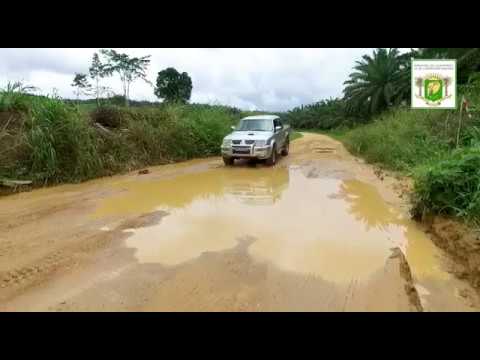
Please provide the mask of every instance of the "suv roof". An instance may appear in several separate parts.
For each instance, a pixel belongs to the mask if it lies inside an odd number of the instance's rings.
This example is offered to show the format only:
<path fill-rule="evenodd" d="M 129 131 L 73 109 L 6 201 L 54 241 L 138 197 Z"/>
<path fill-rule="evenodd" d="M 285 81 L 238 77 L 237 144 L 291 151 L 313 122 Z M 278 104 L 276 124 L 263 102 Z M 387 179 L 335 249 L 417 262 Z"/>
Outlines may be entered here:
<path fill-rule="evenodd" d="M 280 116 L 272 115 L 257 115 L 253 116 L 249 116 L 241 119 L 244 120 L 255 120 L 253 119 L 260 120 L 272 120 L 280 118 L 278 117 Z"/>

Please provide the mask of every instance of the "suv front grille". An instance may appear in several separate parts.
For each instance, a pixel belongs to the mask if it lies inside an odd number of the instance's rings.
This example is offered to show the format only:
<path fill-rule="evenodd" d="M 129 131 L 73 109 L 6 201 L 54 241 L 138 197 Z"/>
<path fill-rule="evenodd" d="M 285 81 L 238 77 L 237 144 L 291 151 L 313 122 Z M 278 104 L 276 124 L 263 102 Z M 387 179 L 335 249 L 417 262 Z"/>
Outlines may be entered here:
<path fill-rule="evenodd" d="M 245 144 L 250 145 L 255 143 L 255 140 L 245 140 Z"/>
<path fill-rule="evenodd" d="M 237 145 L 241 143 L 241 140 L 232 140 L 232 144 L 233 144 Z"/>
<path fill-rule="evenodd" d="M 248 146 L 236 146 L 232 148 L 233 155 L 234 154 L 250 154 L 250 147 Z"/>

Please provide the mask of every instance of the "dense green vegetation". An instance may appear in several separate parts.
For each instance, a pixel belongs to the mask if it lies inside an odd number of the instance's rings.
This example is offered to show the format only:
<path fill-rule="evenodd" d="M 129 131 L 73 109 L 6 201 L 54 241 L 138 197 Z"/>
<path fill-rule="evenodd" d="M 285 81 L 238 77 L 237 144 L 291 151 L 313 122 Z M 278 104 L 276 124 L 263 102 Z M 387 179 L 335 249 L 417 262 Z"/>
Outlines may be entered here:
<path fill-rule="evenodd" d="M 340 127 L 350 127 L 356 124 L 366 121 L 366 117 L 365 114 L 354 114 L 346 113 L 346 103 L 340 99 L 328 99 L 313 104 L 297 107 L 287 112 L 283 117 L 286 122 L 296 129 L 311 129 L 328 130 Z"/>
<path fill-rule="evenodd" d="M 368 161 L 388 169 L 400 171 L 414 178 L 413 209 L 415 215 L 430 213 L 453 215 L 472 220 L 480 220 L 480 117 L 477 109 L 480 102 L 480 49 L 429 49 L 415 49 L 401 56 L 396 50 L 377 49 L 372 56 L 367 55 L 357 62 L 353 72 L 345 83 L 344 97 L 294 109 L 287 113 L 290 123 L 298 128 L 328 131 L 341 140 L 352 153 L 363 157 Z M 441 110 L 413 110 L 409 109 L 410 89 L 409 57 L 422 58 L 457 58 L 458 83 L 458 109 L 449 111 Z M 463 96 L 467 100 L 469 113 L 460 102 Z"/>
<path fill-rule="evenodd" d="M 476 116 L 463 118 L 463 130 L 458 131 L 460 116 L 453 111 L 399 109 L 382 115 L 369 124 L 357 127 L 349 131 L 342 137 L 342 141 L 352 153 L 362 156 L 369 162 L 378 164 L 388 169 L 398 170 L 414 177 L 414 212 L 418 215 L 430 212 L 455 215 L 472 219 L 480 217 L 480 208 L 477 203 L 480 195 L 480 168 L 475 168 L 480 162 L 480 119 Z"/>
<path fill-rule="evenodd" d="M 478 222 L 480 215 L 480 145 L 453 150 L 440 159 L 436 161 L 429 162 L 415 169 L 414 175 L 415 183 L 415 190 L 414 197 L 415 201 L 414 214 L 418 216 L 422 215 L 426 212 L 430 212 L 453 215 Z"/>
<path fill-rule="evenodd" d="M 0 92 L 0 140 L 2 144 L 0 155 L 0 178 L 32 180 L 36 185 L 64 182 L 74 182 L 138 168 L 145 166 L 214 155 L 218 154 L 221 140 L 230 130 L 230 126 L 238 121 L 242 114 L 234 109 L 220 106 L 171 104 L 166 106 L 129 108 L 112 105 L 103 106 L 87 112 L 74 104 L 66 102 L 58 98 L 33 96 L 26 94 L 24 89 L 18 86 L 6 89 Z"/>
<path fill-rule="evenodd" d="M 446 116 L 442 111 L 434 110 L 413 110 L 407 109 L 395 109 L 380 115 L 368 124 L 351 129 L 343 136 L 343 140 L 348 150 L 354 154 L 363 156 L 368 162 L 382 164 L 385 168 L 408 172 L 413 166 L 442 157 L 456 143 L 453 142 L 456 128 L 454 122 L 445 123 Z"/>

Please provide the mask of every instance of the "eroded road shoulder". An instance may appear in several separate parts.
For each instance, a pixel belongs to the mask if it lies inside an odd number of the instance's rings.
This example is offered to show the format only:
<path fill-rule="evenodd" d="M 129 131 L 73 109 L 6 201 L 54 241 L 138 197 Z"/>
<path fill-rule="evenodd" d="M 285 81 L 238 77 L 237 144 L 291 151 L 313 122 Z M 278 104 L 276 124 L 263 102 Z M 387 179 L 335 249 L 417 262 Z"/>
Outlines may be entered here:
<path fill-rule="evenodd" d="M 476 293 L 465 283 L 448 272 L 448 259 L 433 244 L 422 228 L 408 218 L 408 206 L 395 190 L 402 184 L 386 175 L 377 176 L 372 168 L 349 154 L 341 144 L 323 135 L 305 134 L 292 143 L 290 155 L 271 168 L 261 165 L 238 164 L 231 168 L 223 166 L 220 159 L 213 158 L 151 168 L 148 175 L 133 174 L 97 180 L 78 185 L 68 185 L 0 198 L 0 311 L 268 311 L 476 311 Z"/>

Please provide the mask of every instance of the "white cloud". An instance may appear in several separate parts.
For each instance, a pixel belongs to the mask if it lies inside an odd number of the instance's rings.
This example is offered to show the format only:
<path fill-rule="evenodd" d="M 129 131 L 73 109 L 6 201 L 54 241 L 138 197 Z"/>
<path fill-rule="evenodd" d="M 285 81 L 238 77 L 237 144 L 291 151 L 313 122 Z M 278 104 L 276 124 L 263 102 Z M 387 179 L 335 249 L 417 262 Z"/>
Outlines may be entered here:
<path fill-rule="evenodd" d="M 193 84 L 192 101 L 225 104 L 247 109 L 278 110 L 286 110 L 298 105 L 309 103 L 330 97 L 341 96 L 342 84 L 347 78 L 356 60 L 366 53 L 371 53 L 371 49 L 356 48 L 348 49 L 194 49 L 136 49 L 115 49 L 135 56 L 152 55 L 148 76 L 150 81 L 155 82 L 157 73 L 167 67 L 171 66 L 182 72 L 186 71 L 192 78 Z M 97 49 L 0 49 L 0 87 L 9 81 L 22 80 L 29 84 L 40 88 L 43 94 L 50 94 L 55 87 L 61 96 L 74 98 L 73 90 L 70 85 L 72 81 L 74 72 L 87 72 L 92 55 Z M 158 100 L 153 94 L 153 88 L 138 80 L 131 86 L 131 98 L 142 100 Z M 121 83 L 114 77 L 105 81 L 105 85 L 111 86 L 117 93 L 121 93 Z"/>

